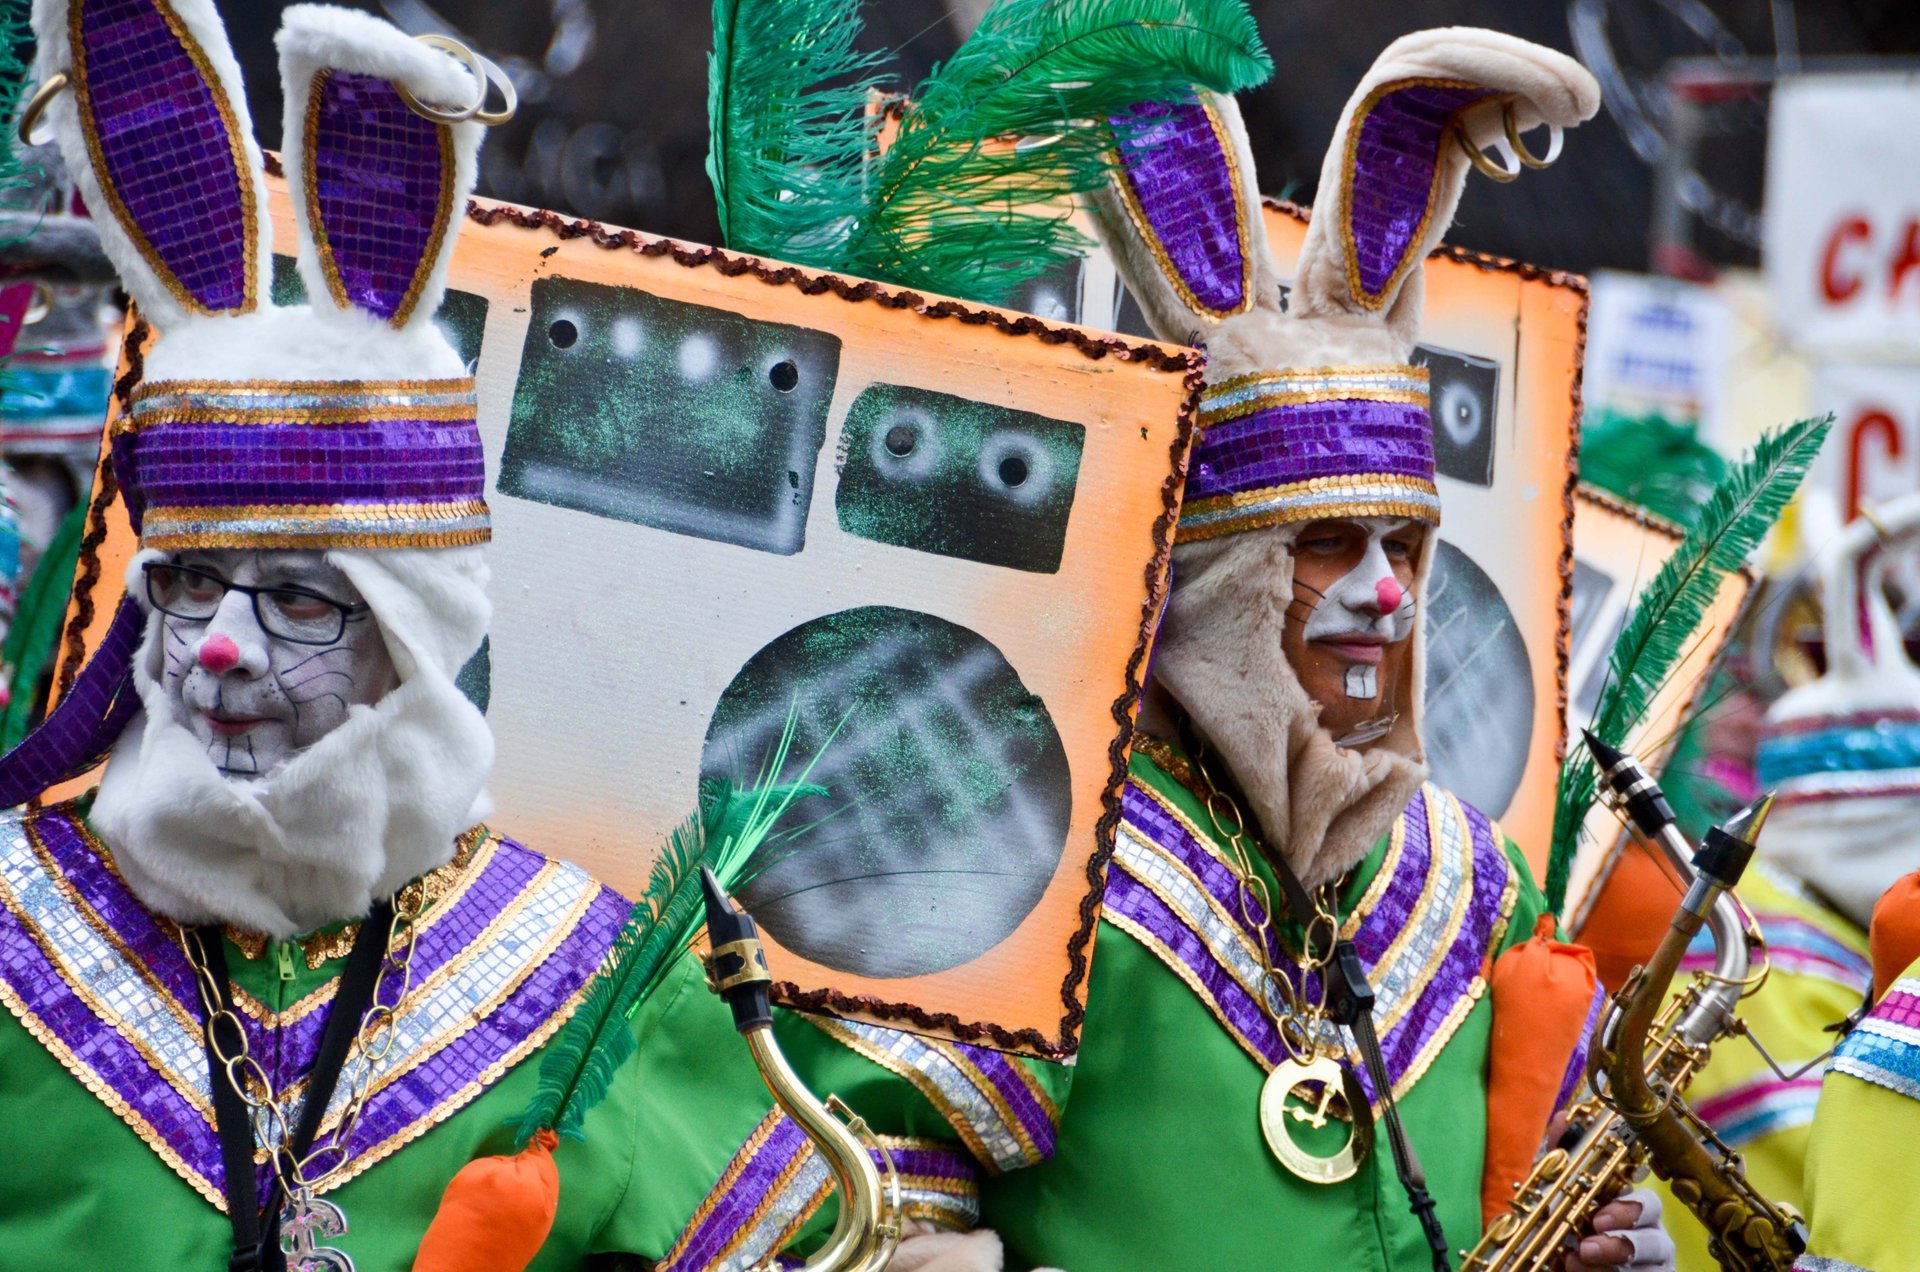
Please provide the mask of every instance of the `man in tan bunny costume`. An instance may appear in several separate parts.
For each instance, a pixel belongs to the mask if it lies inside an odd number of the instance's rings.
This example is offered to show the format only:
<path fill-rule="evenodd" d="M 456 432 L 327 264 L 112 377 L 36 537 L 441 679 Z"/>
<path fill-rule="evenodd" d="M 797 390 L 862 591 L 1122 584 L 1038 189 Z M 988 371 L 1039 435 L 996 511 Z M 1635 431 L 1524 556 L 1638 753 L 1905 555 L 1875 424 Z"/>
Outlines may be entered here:
<path fill-rule="evenodd" d="M 1107 886 L 1083 1038 L 1053 1160 L 986 1184 L 981 1207 L 1017 1266 L 1422 1269 L 1474 1242 L 1481 1227 L 1482 1160 L 1492 1120 L 1486 1089 L 1493 1013 L 1484 969 L 1534 932 L 1545 905 L 1519 852 L 1489 820 L 1426 779 L 1419 723 L 1423 670 L 1420 613 L 1439 516 L 1424 370 L 1409 366 L 1422 311 L 1421 262 L 1448 225 L 1469 169 L 1542 163 L 1518 138 L 1542 123 L 1558 136 L 1598 108 L 1598 86 L 1569 58 L 1494 32 L 1455 28 L 1405 36 L 1385 50 L 1351 99 L 1328 155 L 1301 264 L 1285 306 L 1265 250 L 1251 160 L 1234 103 L 1209 96 L 1139 106 L 1120 132 L 1121 173 L 1093 203 L 1103 234 L 1159 336 L 1204 345 L 1210 358 L 1172 576 Z M 1653 1205 L 1637 1197 L 1609 1205 L 1576 1251 L 1569 1267 L 1660 1266 L 1670 1250 Z M 1336 937 L 1356 956 L 1365 986 L 1342 969 Z M 1583 1061 L 1569 1055 L 1562 1087 L 1570 1093 Z M 1412 1152 L 1391 1141 L 1395 1107 Z"/>

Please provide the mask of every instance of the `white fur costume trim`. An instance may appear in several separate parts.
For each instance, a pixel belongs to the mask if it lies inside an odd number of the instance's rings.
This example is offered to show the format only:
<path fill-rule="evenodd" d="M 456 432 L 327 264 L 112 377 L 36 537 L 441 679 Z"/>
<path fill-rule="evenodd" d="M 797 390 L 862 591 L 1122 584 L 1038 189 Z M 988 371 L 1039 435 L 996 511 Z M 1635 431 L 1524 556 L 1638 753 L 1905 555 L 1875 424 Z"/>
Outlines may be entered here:
<path fill-rule="evenodd" d="M 132 889 L 149 908 L 185 923 L 225 922 L 282 939 L 365 914 L 373 902 L 450 859 L 456 837 L 490 810 L 483 786 L 493 761 L 493 739 L 485 720 L 454 684 L 454 676 L 477 647 L 491 611 L 484 592 L 488 571 L 480 548 L 332 552 L 327 557 L 352 580 L 372 608 L 400 679 L 399 687 L 372 707 L 354 706 L 341 726 L 255 781 L 234 781 L 220 774 L 197 739 L 178 720 L 159 678 L 161 617 L 153 613 L 133 672 L 145 709 L 122 735 L 109 761 L 91 819 Z M 129 566 L 129 582 L 135 596 L 140 566 L 158 554 L 140 553 Z"/>

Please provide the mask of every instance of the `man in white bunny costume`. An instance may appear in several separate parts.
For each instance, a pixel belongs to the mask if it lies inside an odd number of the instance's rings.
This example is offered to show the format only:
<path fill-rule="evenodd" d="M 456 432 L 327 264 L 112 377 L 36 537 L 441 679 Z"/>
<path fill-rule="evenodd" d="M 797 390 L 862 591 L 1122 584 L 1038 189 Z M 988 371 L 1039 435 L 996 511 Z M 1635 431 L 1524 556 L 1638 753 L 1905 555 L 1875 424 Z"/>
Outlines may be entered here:
<path fill-rule="evenodd" d="M 983 1186 L 982 1211 L 1017 1265 L 1410 1269 L 1473 1244 L 1481 1229 L 1493 1007 L 1485 971 L 1504 951 L 1534 936 L 1546 909 L 1523 858 L 1488 819 L 1424 779 L 1420 606 L 1435 545 L 1436 493 L 1424 371 L 1407 364 L 1419 334 L 1422 261 L 1447 227 L 1470 165 L 1494 171 L 1552 158 L 1562 130 L 1592 116 L 1598 87 L 1565 56 L 1493 32 L 1444 29 L 1396 41 L 1354 92 L 1329 151 L 1300 267 L 1285 305 L 1263 246 L 1260 201 L 1238 112 L 1229 99 L 1144 103 L 1120 125 L 1121 173 L 1092 201 L 1103 236 L 1159 336 L 1204 345 L 1210 357 L 1187 493 L 1173 557 L 1173 588 L 1152 661 L 1092 971 L 1082 1043 L 1052 1160 Z M 1635 1197 L 1609 1205 L 1568 1258 L 1569 1267 L 1662 1266 L 1670 1251 L 1654 1205 Z M 1374 997 L 1342 1024 L 1336 936 L 1349 941 Z M 1388 1143 L 1393 1102 L 1425 1177 L 1408 1185 Z M 1517 139 L 1550 124 L 1553 144 L 1537 157 Z M 1581 1053 L 1550 1075 L 1566 1094 L 1580 1074 Z M 1377 1063 L 1366 1063 L 1359 1019 L 1378 1037 Z M 1526 1132 L 1529 1152 L 1545 1131 L 1545 1113 Z"/>
<path fill-rule="evenodd" d="M 0 761 L 0 808 L 22 804 L 111 755 L 97 793 L 0 818 L 0 1208 L 0 1265 L 23 1272 L 81 1267 L 393 1272 L 411 1268 L 450 1179 L 473 1159 L 505 1153 L 537 1083 L 536 1052 L 568 1018 L 627 917 L 628 903 L 584 874 L 482 827 L 494 743 L 485 720 L 455 682 L 486 634 L 489 520 L 473 378 L 433 321 L 473 177 L 481 125 L 459 117 L 483 87 L 461 62 L 363 14 L 311 4 L 288 9 L 278 41 L 287 107 L 284 160 L 309 306 L 272 305 L 267 190 L 233 55 L 209 0 L 41 0 L 34 9 L 39 78 L 71 77 L 45 113 L 145 323 L 113 445 L 113 473 L 140 541 L 123 600 L 96 654 L 43 727 Z M 529 1267 L 572 1270 L 608 1254 L 665 1260 L 770 1104 L 758 1074 L 688 954 L 632 1025 L 642 1039 L 578 1141 L 558 1146 L 559 1212 Z"/>

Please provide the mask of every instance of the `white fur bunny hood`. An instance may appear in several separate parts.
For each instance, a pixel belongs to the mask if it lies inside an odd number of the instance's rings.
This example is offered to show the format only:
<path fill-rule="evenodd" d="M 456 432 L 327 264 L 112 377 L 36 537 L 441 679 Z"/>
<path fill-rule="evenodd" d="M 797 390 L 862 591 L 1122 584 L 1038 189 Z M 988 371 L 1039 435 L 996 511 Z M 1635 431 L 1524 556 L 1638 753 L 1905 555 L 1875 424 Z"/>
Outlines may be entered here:
<path fill-rule="evenodd" d="M 0 803 L 15 804 L 115 753 L 94 816 L 145 901 L 184 920 L 221 919 L 280 935 L 364 913 L 371 898 L 450 857 L 454 839 L 481 812 L 493 751 L 485 720 L 453 684 L 486 632 L 489 519 L 472 376 L 434 321 L 475 168 L 481 125 L 435 118 L 421 103 L 465 105 L 483 88 L 460 62 L 365 14 L 314 4 L 287 9 L 277 41 L 286 107 L 283 161 L 298 229 L 297 263 L 312 304 L 278 308 L 270 298 L 272 247 L 263 168 L 227 35 L 210 0 L 173 0 L 170 8 L 37 0 L 33 15 L 40 79 L 65 71 L 72 85 L 45 112 L 120 278 L 155 335 L 113 438 L 113 472 L 141 542 L 127 593 L 98 651 L 45 724 L 0 762 Z M 157 553 L 225 548 L 324 550 L 366 598 L 401 679 L 398 689 L 256 783 L 226 783 L 205 759 L 189 764 L 156 695 L 159 623 L 147 611 L 137 571 Z"/>
<path fill-rule="evenodd" d="M 1267 833 L 1309 885 L 1336 877 L 1369 851 L 1426 773 L 1418 720 L 1424 677 L 1423 639 L 1414 613 L 1412 664 L 1385 735 L 1366 752 L 1334 745 L 1281 649 L 1293 590 L 1292 542 L 1307 521 L 1368 517 L 1439 521 L 1425 369 L 1407 365 L 1418 338 L 1423 300 L 1422 261 L 1447 230 L 1471 166 L 1504 178 L 1557 157 L 1562 131 L 1592 116 L 1600 103 L 1597 82 L 1568 56 L 1492 31 L 1450 27 L 1402 36 L 1382 53 L 1349 100 L 1326 156 L 1307 237 L 1286 302 L 1266 247 L 1257 180 L 1240 115 L 1233 101 L 1200 92 L 1187 101 L 1143 104 L 1119 127 L 1121 172 L 1090 201 L 1098 228 L 1159 337 L 1205 346 L 1209 360 L 1172 570 L 1173 586 L 1153 657 L 1154 691 L 1142 727 L 1165 729 L 1168 698 L 1231 771 Z M 1429 533 L 1410 595 L 1422 596 L 1436 538 Z M 1544 124 L 1551 134 L 1543 156 L 1528 151 L 1520 134 Z"/>

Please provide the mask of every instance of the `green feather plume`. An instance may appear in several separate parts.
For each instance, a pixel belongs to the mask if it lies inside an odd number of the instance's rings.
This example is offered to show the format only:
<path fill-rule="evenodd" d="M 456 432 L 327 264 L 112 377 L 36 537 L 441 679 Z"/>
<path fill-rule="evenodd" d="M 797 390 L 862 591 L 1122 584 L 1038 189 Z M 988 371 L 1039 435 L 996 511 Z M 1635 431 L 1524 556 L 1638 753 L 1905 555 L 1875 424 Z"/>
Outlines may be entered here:
<path fill-rule="evenodd" d="M 1588 729 L 1610 745 L 1623 745 L 1692 643 L 1727 574 L 1739 568 L 1770 531 L 1800 485 L 1834 421 L 1830 415 L 1769 433 L 1721 481 L 1683 541 L 1641 594 L 1610 655 L 1607 678 Z M 1557 913 L 1563 905 L 1568 876 L 1585 820 L 1594 800 L 1599 774 L 1583 742 L 1570 754 L 1561 771 L 1556 796 L 1554 828 L 1545 889 L 1549 906 Z"/>
<path fill-rule="evenodd" d="M 715 192 L 723 243 L 790 260 L 830 244 L 864 208 L 863 177 L 871 130 L 868 118 L 869 92 L 882 86 L 878 70 L 884 57 L 856 51 L 862 0 L 714 0 L 714 46 L 709 58 L 708 104 L 710 137 L 706 168 Z"/>
<path fill-rule="evenodd" d="M 729 246 L 827 269 L 986 302 L 1002 300 L 1024 282 L 1085 253 L 1090 243 L 1069 224 L 1072 196 L 1099 188 L 1111 175 L 1116 143 L 1107 121 L 1138 102 L 1188 96 L 1196 86 L 1227 94 L 1256 86 L 1273 68 L 1244 0 L 998 0 L 956 54 L 909 93 L 891 145 L 875 156 L 864 96 L 876 83 L 872 61 L 851 52 L 859 7 L 848 0 L 806 0 L 811 22 L 820 23 L 792 75 L 746 63 L 760 45 L 803 42 L 803 34 L 744 36 L 789 21 L 789 0 L 717 0 L 715 50 L 709 103 L 714 141 L 710 161 Z M 838 88 L 820 88 L 821 73 L 851 81 Z M 767 176 L 755 178 L 751 164 L 772 161 Z"/>
<path fill-rule="evenodd" d="M 794 782 L 777 784 L 790 756 L 797 729 L 797 712 L 790 709 L 783 733 L 752 791 L 742 791 L 723 779 L 702 782 L 698 811 L 672 833 L 652 869 L 648 884 L 575 1014 L 542 1056 L 534 1098 L 509 1124 L 516 1130 L 516 1148 L 523 1148 L 538 1130 L 551 1129 L 566 1138 L 581 1139 L 584 1115 L 605 1097 L 616 1073 L 637 1048 L 630 1020 L 658 989 L 697 933 L 705 915 L 699 867 L 708 865 L 730 893 L 757 874 L 756 855 L 775 835 L 775 826 L 795 799 L 828 792 L 807 782 L 818 752 Z"/>
<path fill-rule="evenodd" d="M 32 47 L 31 18 L 31 0 L 0 0 L 0 126 L 0 189 L 18 184 L 21 172 L 16 125 L 29 83 L 30 66 L 28 58 Z"/>

